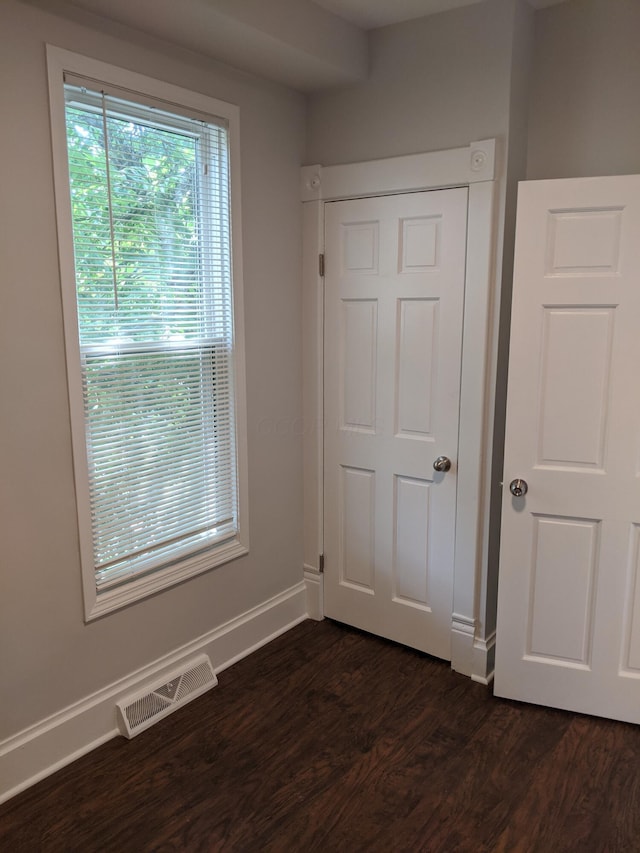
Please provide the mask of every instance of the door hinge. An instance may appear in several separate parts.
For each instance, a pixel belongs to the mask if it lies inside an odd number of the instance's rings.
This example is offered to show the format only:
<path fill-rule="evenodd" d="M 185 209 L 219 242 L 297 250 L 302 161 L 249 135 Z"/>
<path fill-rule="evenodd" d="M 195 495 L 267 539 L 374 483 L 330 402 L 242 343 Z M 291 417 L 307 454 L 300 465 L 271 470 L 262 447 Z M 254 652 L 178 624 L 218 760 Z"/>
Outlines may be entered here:
<path fill-rule="evenodd" d="M 325 274 L 325 256 L 322 252 L 319 255 L 319 276 L 324 278 Z"/>
<path fill-rule="evenodd" d="M 321 573 L 325 572 L 324 571 L 324 554 L 320 554 L 318 560 L 318 571 Z"/>

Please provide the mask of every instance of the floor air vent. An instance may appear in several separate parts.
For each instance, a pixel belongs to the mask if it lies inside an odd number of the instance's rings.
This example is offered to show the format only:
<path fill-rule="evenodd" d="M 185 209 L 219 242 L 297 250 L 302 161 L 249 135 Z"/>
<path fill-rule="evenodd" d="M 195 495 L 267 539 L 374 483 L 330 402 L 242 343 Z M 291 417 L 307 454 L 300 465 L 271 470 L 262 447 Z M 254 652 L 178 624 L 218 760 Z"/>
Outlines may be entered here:
<path fill-rule="evenodd" d="M 176 671 L 153 686 L 147 686 L 144 690 L 117 703 L 118 716 L 121 732 L 126 738 L 131 738 L 216 685 L 218 682 L 208 657 L 203 655 L 188 662 Z"/>

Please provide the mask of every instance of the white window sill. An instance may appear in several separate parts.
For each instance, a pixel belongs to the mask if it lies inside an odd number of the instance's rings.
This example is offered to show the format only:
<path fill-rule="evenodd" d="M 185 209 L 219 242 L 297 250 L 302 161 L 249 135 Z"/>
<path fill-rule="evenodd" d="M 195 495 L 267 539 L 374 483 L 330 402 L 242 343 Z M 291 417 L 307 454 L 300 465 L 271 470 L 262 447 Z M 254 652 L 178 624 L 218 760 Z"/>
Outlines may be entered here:
<path fill-rule="evenodd" d="M 235 538 L 226 543 L 206 552 L 182 561 L 177 564 L 133 580 L 129 580 L 123 585 L 94 594 L 92 602 L 86 601 L 86 623 L 154 594 L 247 554 L 249 549 Z"/>

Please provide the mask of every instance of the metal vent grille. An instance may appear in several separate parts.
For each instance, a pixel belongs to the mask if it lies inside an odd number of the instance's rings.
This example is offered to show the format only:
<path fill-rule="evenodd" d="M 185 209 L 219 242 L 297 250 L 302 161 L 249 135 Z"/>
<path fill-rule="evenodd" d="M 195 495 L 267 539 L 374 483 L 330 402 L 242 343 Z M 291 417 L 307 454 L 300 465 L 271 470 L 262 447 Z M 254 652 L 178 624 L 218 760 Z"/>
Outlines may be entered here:
<path fill-rule="evenodd" d="M 124 709 L 126 716 L 128 725 L 130 729 L 135 729 L 151 718 L 156 716 L 172 703 L 153 693 L 151 693 L 143 697 L 134 701 Z"/>
<path fill-rule="evenodd" d="M 211 667 L 208 660 L 196 666 L 184 673 L 178 686 L 176 692 L 176 700 L 179 701 L 184 697 L 192 694 L 201 688 L 211 683 Z"/>
<path fill-rule="evenodd" d="M 207 656 L 201 656 L 188 662 L 179 670 L 134 695 L 126 698 L 117 703 L 118 714 L 121 733 L 129 739 L 200 695 L 217 684 L 217 679 Z"/>

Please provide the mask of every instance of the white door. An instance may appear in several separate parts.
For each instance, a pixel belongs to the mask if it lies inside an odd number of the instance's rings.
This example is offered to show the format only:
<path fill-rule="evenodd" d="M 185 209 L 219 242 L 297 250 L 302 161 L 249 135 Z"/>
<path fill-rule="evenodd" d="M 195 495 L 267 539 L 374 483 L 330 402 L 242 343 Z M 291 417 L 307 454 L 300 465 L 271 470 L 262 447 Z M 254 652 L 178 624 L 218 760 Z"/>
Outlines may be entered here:
<path fill-rule="evenodd" d="M 466 188 L 328 203 L 325 207 L 325 612 L 327 616 L 450 660 L 456 493 L 456 469 L 466 242 L 467 192 Z M 452 461 L 450 471 L 434 472 L 434 462 L 440 455 Z"/>
<path fill-rule="evenodd" d="M 634 722 L 640 721 L 640 176 L 531 182 L 520 186 L 509 379 L 499 592 L 495 690 L 497 695 Z M 529 485 L 525 496 L 513 498 L 508 484 L 519 477 Z"/>

